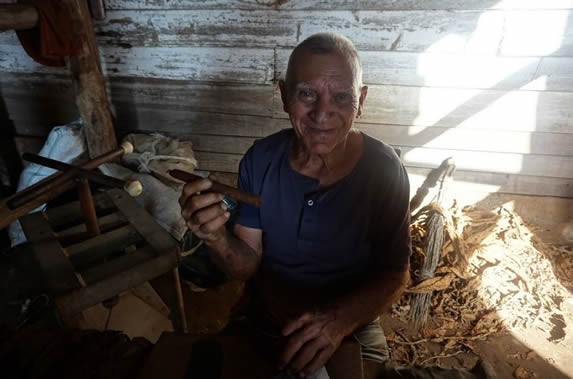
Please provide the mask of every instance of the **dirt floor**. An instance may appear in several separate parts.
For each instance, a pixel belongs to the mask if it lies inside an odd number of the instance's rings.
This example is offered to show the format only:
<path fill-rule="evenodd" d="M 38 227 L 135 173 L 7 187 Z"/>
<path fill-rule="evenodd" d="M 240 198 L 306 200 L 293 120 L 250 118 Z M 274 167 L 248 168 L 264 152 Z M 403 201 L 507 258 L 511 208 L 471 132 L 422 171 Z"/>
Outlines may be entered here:
<path fill-rule="evenodd" d="M 445 245 L 441 252 L 440 262 L 432 278 L 411 284 L 407 293 L 391 312 L 383 316 L 382 323 L 387 335 L 393 360 L 402 365 L 412 365 L 471 368 L 481 358 L 492 365 L 500 378 L 573 378 L 573 259 L 573 250 L 571 246 L 556 244 L 548 230 L 525 222 L 511 209 L 501 206 L 489 211 L 472 208 L 440 210 L 446 222 Z M 111 312 L 100 304 L 85 312 L 81 323 L 85 328 L 122 330 L 132 337 L 143 336 L 155 343 L 163 331 L 172 330 L 166 307 L 145 286 L 121 296 L 119 303 Z M 209 334 L 218 332 L 225 326 L 230 309 L 241 296 L 242 286 L 237 283 L 228 283 L 213 289 L 202 291 L 185 282 L 184 293 L 189 331 L 194 334 Z M 425 293 L 430 299 L 426 325 L 416 328 L 412 322 L 413 317 L 419 321 L 421 312 L 413 313 L 412 307 Z M 424 237 L 424 217 L 419 217 L 413 228 L 415 251 L 414 260 L 423 251 Z M 167 279 L 158 286 L 167 288 L 171 285 Z"/>

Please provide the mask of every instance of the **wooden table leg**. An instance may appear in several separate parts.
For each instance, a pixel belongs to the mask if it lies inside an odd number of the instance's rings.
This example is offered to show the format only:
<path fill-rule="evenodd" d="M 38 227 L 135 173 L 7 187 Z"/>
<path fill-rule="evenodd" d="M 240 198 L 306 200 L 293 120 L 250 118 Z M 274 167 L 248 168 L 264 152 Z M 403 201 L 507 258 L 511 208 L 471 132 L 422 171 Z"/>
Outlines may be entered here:
<path fill-rule="evenodd" d="M 173 274 L 174 286 L 176 294 L 177 302 L 177 306 L 179 314 L 178 316 L 179 320 L 179 325 L 174 325 L 175 329 L 180 328 L 180 332 L 186 333 L 188 332 L 186 316 L 181 285 L 179 274 L 178 267 L 173 268 Z"/>
<path fill-rule="evenodd" d="M 84 215 L 87 233 L 89 237 L 92 237 L 100 234 L 100 230 L 94 203 L 89 184 L 88 180 L 84 178 L 80 178 L 77 185 L 79 197 L 80 205 L 83 215 Z"/>

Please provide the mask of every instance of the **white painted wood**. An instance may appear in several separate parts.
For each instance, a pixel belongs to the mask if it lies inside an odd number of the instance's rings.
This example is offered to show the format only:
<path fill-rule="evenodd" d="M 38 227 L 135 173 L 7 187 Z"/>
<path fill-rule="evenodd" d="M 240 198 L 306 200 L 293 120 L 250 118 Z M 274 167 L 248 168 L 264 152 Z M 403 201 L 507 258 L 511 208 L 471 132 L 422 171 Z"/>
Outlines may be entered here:
<path fill-rule="evenodd" d="M 493 130 L 488 131 L 467 129 L 434 127 L 430 128 L 389 125 L 357 124 L 359 129 L 372 136 L 380 139 L 390 144 L 410 147 L 423 146 L 429 148 L 459 150 L 527 154 L 573 156 L 573 134 L 537 132 L 528 132 Z"/>
<path fill-rule="evenodd" d="M 238 9 L 259 10 L 272 9 L 285 10 L 302 9 L 309 10 L 313 9 L 324 10 L 340 9 L 349 10 L 467 10 L 506 9 L 573 9 L 573 4 L 572 0 L 469 0 L 462 1 L 456 0 L 360 0 L 353 1 L 343 0 L 309 0 L 301 1 L 255 0 L 181 0 L 177 1 L 163 0 L 106 0 L 106 8 L 115 10 L 138 9 L 154 9 L 158 10 L 169 9 Z"/>
<path fill-rule="evenodd" d="M 157 78 L 179 80 L 238 82 L 260 84 L 271 83 L 273 78 L 274 51 L 269 49 L 217 48 L 186 47 L 164 48 L 153 48 L 137 47 L 128 49 L 109 47 L 102 47 L 101 52 L 103 57 L 105 70 L 108 75 L 118 76 Z"/>
<path fill-rule="evenodd" d="M 383 51 L 365 51 L 360 53 L 363 67 L 363 83 L 368 84 L 388 84 L 414 86 L 438 87 L 492 89 L 518 89 L 534 80 L 541 60 L 539 57 L 516 57 L 482 56 L 430 53 L 418 53 Z M 561 84 L 560 79 L 567 79 L 570 75 L 568 68 L 573 66 L 573 58 L 551 58 L 553 65 L 560 69 L 551 71 L 553 78 L 548 86 L 536 89 L 543 90 L 571 90 L 573 85 Z M 279 49 L 277 53 L 277 76 L 284 79 L 291 49 Z"/>
<path fill-rule="evenodd" d="M 573 91 L 573 58 L 566 57 L 525 58 L 482 56 L 465 56 L 446 54 L 383 52 L 364 52 L 360 54 L 364 65 L 364 84 L 387 84 L 413 86 L 491 89 L 518 89 L 522 87 L 532 90 Z M 166 48 L 142 47 L 127 49 L 104 46 L 101 50 L 103 67 L 107 76 L 143 77 L 182 80 L 255 83 L 260 84 L 273 82 L 275 57 L 271 49 L 261 49 L 180 47 Z M 66 74 L 66 69 L 43 66 L 29 58 L 19 45 L 0 45 L 0 71 L 23 73 L 57 73 Z M 279 49 L 277 53 L 276 78 L 283 78 L 291 49 Z"/>
<path fill-rule="evenodd" d="M 157 11 L 125 10 L 108 12 L 106 21 L 96 24 L 99 43 L 125 47 L 153 46 L 158 47 L 185 46 L 225 46 L 257 48 L 292 47 L 309 35 L 326 30 L 339 32 L 352 38 L 360 50 L 380 50 L 494 55 L 500 52 L 505 55 L 531 56 L 548 55 L 573 56 L 573 36 L 571 23 L 567 23 L 570 10 L 482 11 L 432 11 L 431 16 L 425 11 L 354 11 L 334 10 L 327 12 L 322 11 L 228 10 L 194 10 L 182 9 Z M 520 37 L 525 34 L 529 40 Z M 540 28 L 530 28 L 537 24 Z"/>

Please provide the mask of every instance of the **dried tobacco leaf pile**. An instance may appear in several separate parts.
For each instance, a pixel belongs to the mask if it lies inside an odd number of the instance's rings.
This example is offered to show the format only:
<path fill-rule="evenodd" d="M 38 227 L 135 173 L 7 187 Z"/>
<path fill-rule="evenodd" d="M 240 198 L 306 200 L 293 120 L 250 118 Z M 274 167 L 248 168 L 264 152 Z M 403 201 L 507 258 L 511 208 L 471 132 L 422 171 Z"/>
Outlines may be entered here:
<path fill-rule="evenodd" d="M 446 236 L 439 263 L 434 276 L 408 288 L 407 293 L 392 310 L 392 315 L 405 323 L 415 324 L 410 316 L 413 293 L 431 293 L 431 304 L 427 324 L 418 330 L 412 327 L 396 331 L 387 335 L 393 360 L 402 364 L 434 365 L 439 363 L 439 359 L 474 350 L 473 342 L 511 329 L 522 328 L 537 328 L 546 334 L 549 341 L 559 343 L 565 336 L 564 300 L 573 292 L 573 253 L 570 248 L 548 245 L 537 239 L 519 216 L 506 208 L 500 207 L 492 211 L 480 210 L 474 207 L 467 207 L 461 210 L 454 204 L 449 210 L 440 209 L 435 205 L 424 207 L 413 217 L 412 234 L 414 251 L 412 259 L 412 277 L 416 277 L 416 272 L 424 258 L 424 241 L 427 236 L 427 221 L 435 211 L 444 216 Z M 441 353 L 429 352 L 428 342 L 438 344 Z"/>

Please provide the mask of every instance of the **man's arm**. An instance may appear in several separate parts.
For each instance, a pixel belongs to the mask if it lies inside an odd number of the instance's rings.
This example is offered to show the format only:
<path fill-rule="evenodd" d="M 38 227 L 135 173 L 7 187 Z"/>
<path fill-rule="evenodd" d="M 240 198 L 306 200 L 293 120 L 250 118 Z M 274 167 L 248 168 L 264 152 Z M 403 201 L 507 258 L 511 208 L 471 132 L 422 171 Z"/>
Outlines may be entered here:
<path fill-rule="evenodd" d="M 288 337 L 287 343 L 281 356 L 279 365 L 287 370 L 305 375 L 310 375 L 324 365 L 340 344 L 344 337 L 351 334 L 358 327 L 374 319 L 389 308 L 402 294 L 408 281 L 409 275 L 408 266 L 400 271 L 380 270 L 376 275 L 369 278 L 363 286 L 339 298 L 325 307 L 312 312 L 307 312 L 284 326 L 283 335 Z"/>
<path fill-rule="evenodd" d="M 257 271 L 262 255 L 262 230 L 236 225 L 233 233 L 228 232 L 225 227 L 230 215 L 226 208 L 221 202 L 223 195 L 215 192 L 208 192 L 212 185 L 211 180 L 205 179 L 188 183 L 183 187 L 182 194 L 179 200 L 182 210 L 181 214 L 190 230 L 198 237 L 203 240 L 206 245 L 210 247 L 213 253 L 211 257 L 216 265 L 230 277 L 235 279 L 246 280 L 252 276 Z"/>
<path fill-rule="evenodd" d="M 346 326 L 345 335 L 352 333 L 355 329 L 374 319 L 391 308 L 392 304 L 396 302 L 400 297 L 405 289 L 409 279 L 409 269 L 407 266 L 403 271 L 387 270 L 382 270 L 376 276 L 369 279 L 364 286 L 336 301 L 333 306 L 336 314 L 336 318 L 340 320 L 341 324 Z"/>
<path fill-rule="evenodd" d="M 226 237 L 215 242 L 204 242 L 211 248 L 214 253 L 212 256 L 214 263 L 230 277 L 244 281 L 252 277 L 258 269 L 261 260 L 262 252 L 262 230 L 251 228 L 240 225 L 235 225 L 234 230 L 234 234 L 226 231 Z"/>

